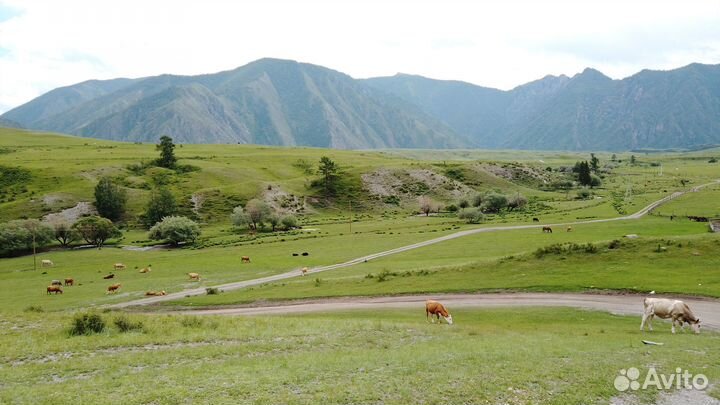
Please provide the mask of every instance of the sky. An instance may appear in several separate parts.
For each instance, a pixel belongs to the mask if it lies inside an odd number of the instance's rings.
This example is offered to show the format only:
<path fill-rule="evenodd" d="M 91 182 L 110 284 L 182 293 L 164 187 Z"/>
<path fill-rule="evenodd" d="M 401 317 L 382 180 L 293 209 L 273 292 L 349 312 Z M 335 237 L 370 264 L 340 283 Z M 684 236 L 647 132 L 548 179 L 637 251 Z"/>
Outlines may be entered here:
<path fill-rule="evenodd" d="M 694 63 L 720 64 L 720 0 L 652 1 L 638 0 L 571 1 L 349 0 L 196 0 L 0 0 L 0 113 L 20 105 L 52 89 L 91 79 L 131 78 L 165 74 L 194 75 L 232 69 L 264 57 L 289 59 L 325 66 L 357 78 L 394 75 L 399 72 L 439 79 L 458 80 L 506 90 L 550 74 L 571 76 L 590 66 L 617 80 L 646 69 L 667 70 Z"/>

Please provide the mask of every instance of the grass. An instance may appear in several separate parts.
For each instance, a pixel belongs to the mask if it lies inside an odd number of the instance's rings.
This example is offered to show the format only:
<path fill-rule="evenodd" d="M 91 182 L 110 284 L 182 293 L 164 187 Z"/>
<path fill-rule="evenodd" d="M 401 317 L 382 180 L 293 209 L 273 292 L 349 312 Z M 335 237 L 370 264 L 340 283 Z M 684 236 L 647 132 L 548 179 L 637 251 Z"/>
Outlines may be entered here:
<path fill-rule="evenodd" d="M 670 335 L 668 328 L 658 326 L 651 337 L 666 344 L 649 348 L 639 341 L 648 336 L 638 331 L 638 318 L 560 308 L 513 311 L 505 309 L 479 310 L 450 308 L 456 321 L 454 326 L 426 324 L 421 307 L 416 310 L 359 311 L 284 317 L 204 317 L 144 315 L 130 315 L 130 321 L 144 323 L 142 331 L 122 332 L 114 326 L 97 335 L 69 337 L 70 314 L 51 316 L 27 314 L 21 318 L 4 318 L 0 338 L 0 382 L 0 403 L 161 403 L 391 403 L 523 403 L 578 404 L 605 402 L 617 394 L 612 384 L 620 369 L 656 367 L 659 373 L 673 373 L 676 367 L 707 375 L 711 382 L 720 378 L 719 335 L 714 333 Z M 651 400 L 657 393 L 653 391 L 640 392 L 640 397 Z M 102 316 L 108 321 L 119 315 L 105 312 Z"/>
<path fill-rule="evenodd" d="M 610 228 L 580 236 L 581 230 L 555 238 L 549 237 L 539 241 L 537 231 L 515 231 L 492 234 L 482 234 L 384 258 L 353 267 L 223 293 L 219 295 L 193 297 L 166 303 L 168 305 L 188 305 L 197 306 L 238 304 L 256 301 L 364 295 L 419 294 L 438 292 L 486 292 L 510 290 L 555 292 L 566 291 L 610 290 L 644 292 L 652 291 L 720 297 L 720 262 L 715 253 L 720 247 L 720 237 L 712 234 L 685 232 L 700 225 L 684 221 L 693 228 L 655 229 L 656 236 L 651 236 L 638 230 L 649 230 L 655 220 L 651 220 L 646 229 L 635 227 L 643 237 L 637 240 L 623 239 L 618 224 L 596 224 L 597 228 L 604 225 Z M 556 243 L 591 243 L 598 252 L 588 253 L 581 251 L 547 255 L 539 258 L 533 254 L 536 250 L 550 246 L 549 239 Z M 621 240 L 616 248 L 608 249 L 609 241 L 615 237 Z M 323 282 L 318 286 L 314 281 L 319 276 Z M 477 246 L 476 250 L 469 250 L 467 246 Z M 666 249 L 658 253 L 658 246 Z"/>

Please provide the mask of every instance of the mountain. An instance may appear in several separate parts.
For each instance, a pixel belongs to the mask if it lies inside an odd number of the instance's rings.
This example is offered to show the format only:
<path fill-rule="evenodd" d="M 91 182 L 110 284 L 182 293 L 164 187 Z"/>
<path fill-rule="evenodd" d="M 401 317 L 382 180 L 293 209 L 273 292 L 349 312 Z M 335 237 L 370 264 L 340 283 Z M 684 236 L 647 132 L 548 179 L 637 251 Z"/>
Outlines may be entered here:
<path fill-rule="evenodd" d="M 461 134 L 473 140 L 477 146 L 489 148 L 568 150 L 628 150 L 642 148 L 690 148 L 702 145 L 720 144 L 720 65 L 691 64 L 685 67 L 669 71 L 644 71 L 622 80 L 613 80 L 594 69 L 587 69 L 571 78 L 564 76 L 549 76 L 508 91 L 495 90 L 461 82 L 436 80 L 407 75 L 367 79 L 365 83 L 414 103 Z"/>
<path fill-rule="evenodd" d="M 162 135 L 169 135 L 180 143 L 249 143 L 275 145 L 296 145 L 353 149 L 376 148 L 450 148 L 467 147 L 562 150 L 610 150 L 694 148 L 705 145 L 720 144 L 720 65 L 693 64 L 670 71 L 643 71 L 622 80 L 614 80 L 591 68 L 571 77 L 550 75 L 507 91 L 477 86 L 466 82 L 436 80 L 408 74 L 359 80 L 333 70 L 314 65 L 279 59 L 262 59 L 233 70 L 198 76 L 165 75 L 136 79 L 94 80 L 53 90 L 0 116 L 28 129 L 47 130 L 92 137 L 128 141 L 154 142 Z"/>
<path fill-rule="evenodd" d="M 296 145 L 339 148 L 453 148 L 471 146 L 470 142 L 413 104 L 364 84 L 342 73 L 318 66 L 279 59 L 262 59 L 231 71 L 199 76 L 182 76 L 164 75 L 139 79 L 119 79 L 107 81 L 92 81 L 54 90 L 6 113 L 2 117 L 19 122 L 25 127 L 114 140 L 154 142 L 162 135 L 169 135 L 178 143 L 249 143 L 275 145 Z"/>

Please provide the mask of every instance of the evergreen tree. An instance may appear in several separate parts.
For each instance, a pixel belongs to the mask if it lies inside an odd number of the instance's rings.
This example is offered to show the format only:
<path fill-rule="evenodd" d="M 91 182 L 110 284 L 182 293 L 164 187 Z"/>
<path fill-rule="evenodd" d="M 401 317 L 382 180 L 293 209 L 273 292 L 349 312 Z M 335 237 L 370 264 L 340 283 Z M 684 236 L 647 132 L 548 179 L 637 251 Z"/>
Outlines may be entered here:
<path fill-rule="evenodd" d="M 578 169 L 578 181 L 581 185 L 586 186 L 590 186 L 592 181 L 590 167 L 587 161 L 583 161 L 579 162 Z"/>
<path fill-rule="evenodd" d="M 113 221 L 119 220 L 124 215 L 127 199 L 127 193 L 117 185 L 113 183 L 109 177 L 102 177 L 95 188 L 95 207 L 100 215 Z"/>
<path fill-rule="evenodd" d="M 177 210 L 177 206 L 175 198 L 169 190 L 165 188 L 160 188 L 152 194 L 145 213 L 144 216 L 144 223 L 148 228 L 160 221 L 165 217 L 176 214 Z"/>
<path fill-rule="evenodd" d="M 156 150 L 160 150 L 160 158 L 156 162 L 158 166 L 170 169 L 174 169 L 177 163 L 177 159 L 174 154 L 174 150 L 175 146 L 172 140 L 169 136 L 162 136 L 160 139 L 160 143 L 156 146 Z"/>
<path fill-rule="evenodd" d="M 591 153 L 590 168 L 593 171 L 591 172 L 597 173 L 599 170 L 599 160 L 594 153 Z"/>

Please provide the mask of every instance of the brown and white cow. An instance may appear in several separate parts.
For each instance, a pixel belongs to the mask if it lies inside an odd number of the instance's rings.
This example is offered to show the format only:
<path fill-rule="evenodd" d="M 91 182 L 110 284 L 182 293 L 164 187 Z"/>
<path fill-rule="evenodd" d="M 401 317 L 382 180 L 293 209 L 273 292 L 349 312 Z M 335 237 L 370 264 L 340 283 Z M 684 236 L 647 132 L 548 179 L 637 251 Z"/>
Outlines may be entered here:
<path fill-rule="evenodd" d="M 200 277 L 199 273 L 193 272 L 189 273 L 187 273 L 190 279 L 190 280 L 199 281 L 200 281 Z"/>
<path fill-rule="evenodd" d="M 116 283 L 118 284 L 113 284 L 107 287 L 107 294 L 113 293 L 113 294 L 117 292 L 118 289 L 120 289 L 121 285 L 120 283 Z"/>
<path fill-rule="evenodd" d="M 41 259 L 41 266 L 44 267 L 50 267 L 54 266 L 54 264 L 51 260 L 47 259 L 43 259 L 42 261 Z"/>
<path fill-rule="evenodd" d="M 49 294 L 53 293 L 57 295 L 58 293 L 62 294 L 63 292 L 63 290 L 61 286 L 57 285 L 51 285 L 47 287 L 47 294 Z"/>
<path fill-rule="evenodd" d="M 241 263 L 250 263 L 250 257 L 248 256 L 242 256 L 241 259 Z"/>
<path fill-rule="evenodd" d="M 115 263 L 113 266 L 114 270 L 122 270 L 126 268 L 126 267 L 127 266 L 122 263 Z"/>
<path fill-rule="evenodd" d="M 445 319 L 448 324 L 453 324 L 453 320 L 452 317 L 443 305 L 443 304 L 433 300 L 426 300 L 426 319 L 429 317 L 433 324 L 436 320 L 432 317 L 436 315 L 438 322 L 441 316 Z"/>
<path fill-rule="evenodd" d="M 686 303 L 680 300 L 660 298 L 651 298 L 649 297 L 644 299 L 644 310 L 640 330 L 643 331 L 646 324 L 652 332 L 652 327 L 651 322 L 654 316 L 664 319 L 672 319 L 672 333 L 674 334 L 676 330 L 675 327 L 676 321 L 683 330 L 684 324 L 688 323 L 696 334 L 700 332 L 700 321 L 692 312 Z"/>

